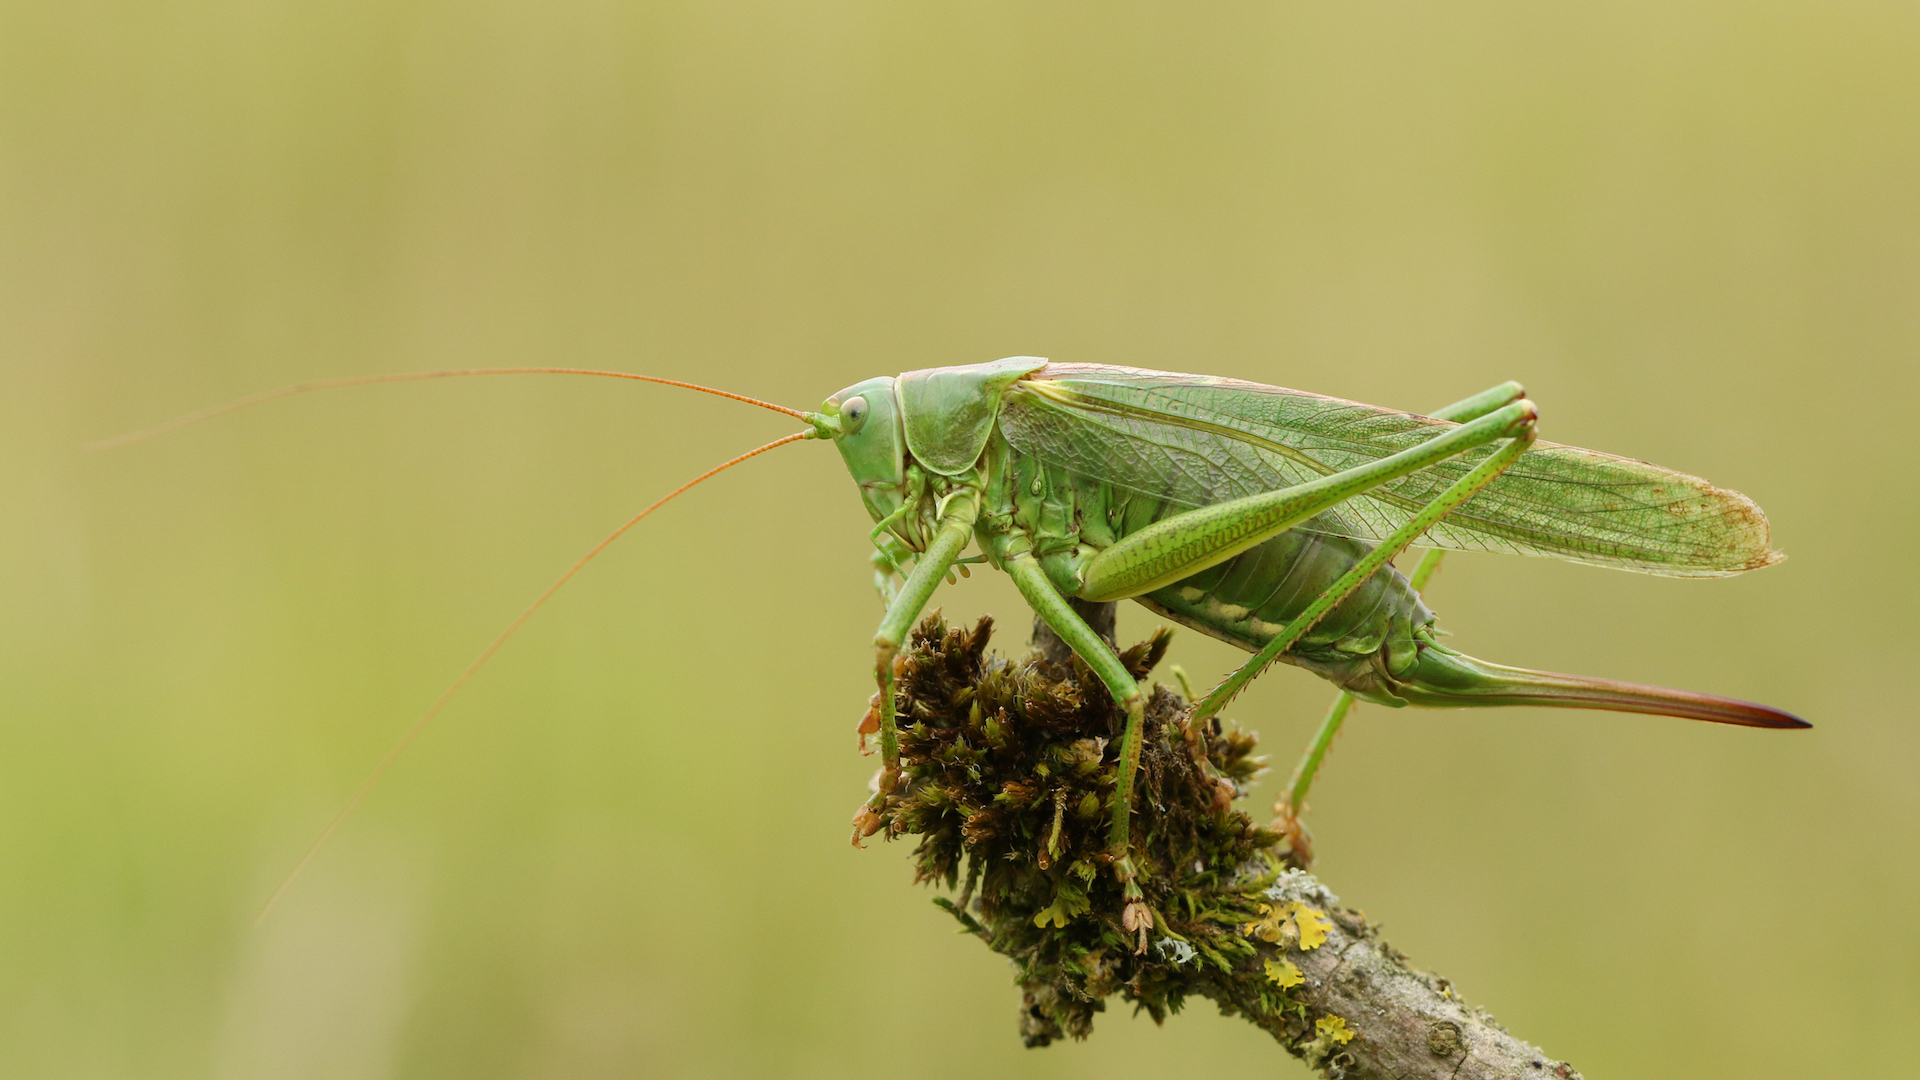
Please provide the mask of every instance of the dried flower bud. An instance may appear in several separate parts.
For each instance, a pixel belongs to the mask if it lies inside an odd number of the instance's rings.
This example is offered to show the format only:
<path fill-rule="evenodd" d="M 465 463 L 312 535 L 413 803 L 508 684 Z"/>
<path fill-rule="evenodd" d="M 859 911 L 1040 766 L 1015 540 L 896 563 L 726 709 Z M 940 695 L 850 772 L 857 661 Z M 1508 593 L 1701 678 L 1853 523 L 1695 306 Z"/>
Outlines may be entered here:
<path fill-rule="evenodd" d="M 1122 915 L 1122 925 L 1127 931 L 1136 933 L 1138 938 L 1137 954 L 1145 954 L 1147 948 L 1148 934 L 1153 926 L 1152 913 L 1142 901 L 1132 901 L 1124 907 Z"/>

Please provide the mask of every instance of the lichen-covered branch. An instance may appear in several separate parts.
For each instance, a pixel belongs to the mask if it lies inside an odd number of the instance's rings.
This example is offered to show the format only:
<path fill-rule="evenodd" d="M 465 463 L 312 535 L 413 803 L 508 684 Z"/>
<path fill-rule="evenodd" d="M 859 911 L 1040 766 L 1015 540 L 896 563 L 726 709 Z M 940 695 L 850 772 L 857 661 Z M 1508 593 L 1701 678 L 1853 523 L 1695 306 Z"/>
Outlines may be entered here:
<path fill-rule="evenodd" d="M 1276 1026 L 1257 1011 L 1257 999 L 1247 995 L 1218 1002 L 1262 1026 L 1330 1077 L 1476 1080 L 1480 1078 L 1578 1078 L 1578 1070 L 1505 1031 L 1482 1009 L 1463 1003 L 1446 980 L 1412 967 L 1404 956 L 1383 940 L 1360 912 L 1346 908 L 1312 875 L 1295 870 L 1284 873 L 1266 893 L 1282 905 L 1326 912 L 1332 925 L 1319 948 L 1287 951 L 1302 980 L 1293 992 L 1312 1017 L 1340 1017 L 1353 1039 L 1336 1045 L 1304 1038 L 1321 1032 L 1322 1019 L 1309 1029 L 1302 1018 L 1286 1017 Z"/>
<path fill-rule="evenodd" d="M 887 839 L 915 837 L 916 876 L 951 893 L 935 901 L 993 950 L 1012 959 L 1023 995 L 1019 1031 L 1029 1046 L 1091 1034 L 1094 1018 L 1114 996 L 1160 1020 L 1197 995 L 1255 1024 L 1328 1078 L 1569 1080 L 1579 1073 L 1504 1031 L 1487 1014 L 1460 1001 L 1445 980 L 1417 970 L 1312 875 L 1286 865 L 1283 837 L 1233 806 L 1261 767 L 1253 737 L 1215 722 L 1189 729 L 1180 697 L 1162 685 L 1152 694 L 1135 799 L 1133 850 L 1151 922 L 1128 918 L 1104 840 L 1121 714 L 1095 677 L 1036 633 L 1036 651 L 1014 663 L 987 654 L 990 619 L 969 630 L 949 629 L 936 615 L 917 628 L 898 668 L 902 759 L 907 781 L 882 817 Z M 1120 655 L 1142 679 L 1163 656 L 1169 635 L 1163 631 Z"/>

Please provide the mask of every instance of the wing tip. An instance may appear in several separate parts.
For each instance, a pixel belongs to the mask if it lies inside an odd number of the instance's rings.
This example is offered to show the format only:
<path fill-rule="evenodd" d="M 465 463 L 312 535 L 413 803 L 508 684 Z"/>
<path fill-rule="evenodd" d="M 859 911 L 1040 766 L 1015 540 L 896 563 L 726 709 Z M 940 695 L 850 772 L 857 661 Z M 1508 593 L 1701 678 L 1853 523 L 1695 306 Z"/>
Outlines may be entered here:
<path fill-rule="evenodd" d="M 1783 552 L 1768 546 L 1742 561 L 1718 565 L 1712 568 L 1710 576 L 1733 576 L 1776 565 L 1787 560 L 1788 556 Z"/>

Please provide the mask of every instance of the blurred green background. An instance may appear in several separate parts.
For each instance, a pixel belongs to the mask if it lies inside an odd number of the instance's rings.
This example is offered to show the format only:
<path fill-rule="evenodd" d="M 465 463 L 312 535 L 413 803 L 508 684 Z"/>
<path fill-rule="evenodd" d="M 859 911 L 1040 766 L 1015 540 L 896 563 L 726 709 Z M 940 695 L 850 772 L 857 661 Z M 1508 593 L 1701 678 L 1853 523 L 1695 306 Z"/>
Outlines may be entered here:
<path fill-rule="evenodd" d="M 1199 1003 L 1161 1028 L 1116 1010 L 1087 1044 L 1021 1049 L 1010 972 L 911 887 L 902 848 L 849 849 L 846 826 L 874 764 L 853 754 L 875 621 L 860 506 L 832 451 L 807 443 L 744 466 L 650 519 L 536 617 L 388 778 L 263 928 L 249 925 L 263 898 L 394 737 L 535 593 L 624 517 L 701 468 L 793 428 L 774 415 L 663 388 L 581 379 L 476 380 L 344 391 L 277 404 L 102 456 L 78 444 L 262 388 L 308 378 L 465 365 L 580 364 L 698 379 L 804 408 L 866 376 L 1022 354 L 1232 375 L 1419 411 L 1514 377 L 1542 404 L 1544 437 L 1659 461 L 1754 495 L 1791 561 L 1739 580 L 1679 582 L 1513 558 L 1456 555 L 1431 594 L 1458 646 L 1489 659 L 1730 693 L 1797 710 L 1820 726 L 1789 735 L 1602 714 L 1358 712 L 1315 793 L 1323 876 L 1417 960 L 1587 1076 L 1900 1076 L 1920 1053 L 1920 734 L 1913 694 L 1920 313 L 1920 13 L 1912 3 L 1316 4 L 163 2 L 0 6 L 0 1071 L 12 1076 L 233 1078 L 1306 1075 L 1262 1034 Z M 1331 692 L 1281 669 L 1236 706 L 1285 771 Z M 1018 649 L 1028 620 L 1006 581 L 983 575 L 939 595 L 950 616 L 995 612 Z M 1238 654 L 1183 631 L 1173 659 L 1210 677 Z M 1155 623 L 1130 606 L 1124 636 Z"/>

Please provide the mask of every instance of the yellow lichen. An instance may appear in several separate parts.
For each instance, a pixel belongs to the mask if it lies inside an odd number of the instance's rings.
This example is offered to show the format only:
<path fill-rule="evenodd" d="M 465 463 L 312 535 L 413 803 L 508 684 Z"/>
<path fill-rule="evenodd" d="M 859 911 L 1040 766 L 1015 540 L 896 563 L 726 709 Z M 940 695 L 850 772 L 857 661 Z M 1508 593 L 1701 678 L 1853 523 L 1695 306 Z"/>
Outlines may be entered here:
<path fill-rule="evenodd" d="M 1342 1044 L 1348 1043 L 1354 1038 L 1356 1033 L 1348 1027 L 1345 1020 L 1337 1016 L 1326 1016 L 1317 1021 L 1316 1030 L 1317 1036 Z"/>
<path fill-rule="evenodd" d="M 1262 918 L 1241 925 L 1242 934 L 1249 934 L 1270 943 L 1279 943 L 1288 926 L 1287 911 L 1283 906 L 1263 904 L 1258 908 Z"/>
<path fill-rule="evenodd" d="M 1323 945 L 1333 924 L 1321 911 L 1296 902 L 1289 905 L 1293 917 L 1296 924 L 1299 947 L 1304 950 L 1311 950 Z"/>
<path fill-rule="evenodd" d="M 1278 905 L 1262 904 L 1259 909 L 1262 918 L 1241 925 L 1241 932 L 1284 947 L 1296 945 L 1303 950 L 1312 950 L 1323 945 L 1333 925 L 1324 912 L 1296 901 Z"/>
<path fill-rule="evenodd" d="M 1291 962 L 1283 959 L 1270 959 L 1265 962 L 1265 971 L 1267 978 L 1281 988 L 1285 989 L 1304 984 L 1304 977 L 1300 970 Z"/>

